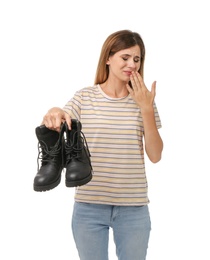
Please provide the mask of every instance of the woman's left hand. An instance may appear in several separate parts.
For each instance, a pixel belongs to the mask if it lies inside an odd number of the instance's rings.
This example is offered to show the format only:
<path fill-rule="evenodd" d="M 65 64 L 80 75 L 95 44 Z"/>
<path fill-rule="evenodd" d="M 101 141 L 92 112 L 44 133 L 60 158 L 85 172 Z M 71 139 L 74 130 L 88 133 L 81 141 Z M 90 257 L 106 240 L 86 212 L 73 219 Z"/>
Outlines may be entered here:
<path fill-rule="evenodd" d="M 156 81 L 153 82 L 151 89 L 151 91 L 148 90 L 141 76 L 138 72 L 132 72 L 130 79 L 132 87 L 132 89 L 127 83 L 127 88 L 131 96 L 136 103 L 140 108 L 142 110 L 152 109 L 150 108 L 153 107 L 154 100 L 156 93 Z"/>

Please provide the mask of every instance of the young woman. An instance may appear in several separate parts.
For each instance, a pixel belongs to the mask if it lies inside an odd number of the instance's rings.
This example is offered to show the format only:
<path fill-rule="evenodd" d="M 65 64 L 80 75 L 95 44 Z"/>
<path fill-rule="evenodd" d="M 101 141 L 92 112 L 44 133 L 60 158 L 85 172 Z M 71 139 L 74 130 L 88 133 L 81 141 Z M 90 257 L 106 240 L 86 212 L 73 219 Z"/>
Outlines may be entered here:
<path fill-rule="evenodd" d="M 77 119 L 81 122 L 83 131 L 90 151 L 93 174 L 92 180 L 86 184 L 76 188 L 75 197 L 75 202 L 72 219 L 72 226 L 73 234 L 78 251 L 81 260 L 108 260 L 109 227 L 113 229 L 114 241 L 116 245 L 116 253 L 119 260 L 144 260 L 146 257 L 151 226 L 150 217 L 148 208 L 147 181 L 145 172 L 144 153 L 154 164 L 160 160 L 163 147 L 163 143 L 158 130 L 161 126 L 159 115 L 155 104 L 156 82 L 152 83 L 151 89 L 146 88 L 143 78 L 145 51 L 144 42 L 138 33 L 126 29 L 112 33 L 104 42 L 99 59 L 94 85 L 78 90 L 63 109 L 57 107 L 51 108 L 43 118 L 43 123 L 48 129 L 59 131 L 61 123 L 65 121 L 71 130 L 71 119 Z"/>

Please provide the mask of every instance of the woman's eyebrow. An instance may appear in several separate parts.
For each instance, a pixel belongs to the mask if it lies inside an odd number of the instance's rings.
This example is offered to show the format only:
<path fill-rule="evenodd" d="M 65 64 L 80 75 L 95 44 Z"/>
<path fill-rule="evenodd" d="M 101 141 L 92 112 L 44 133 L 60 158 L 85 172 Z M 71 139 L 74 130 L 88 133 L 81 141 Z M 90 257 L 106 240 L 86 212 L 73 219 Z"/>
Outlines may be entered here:
<path fill-rule="evenodd" d="M 131 57 L 131 55 L 129 54 L 122 54 L 121 56 Z M 140 56 L 136 55 L 137 56 L 133 56 L 136 58 L 140 58 Z"/>

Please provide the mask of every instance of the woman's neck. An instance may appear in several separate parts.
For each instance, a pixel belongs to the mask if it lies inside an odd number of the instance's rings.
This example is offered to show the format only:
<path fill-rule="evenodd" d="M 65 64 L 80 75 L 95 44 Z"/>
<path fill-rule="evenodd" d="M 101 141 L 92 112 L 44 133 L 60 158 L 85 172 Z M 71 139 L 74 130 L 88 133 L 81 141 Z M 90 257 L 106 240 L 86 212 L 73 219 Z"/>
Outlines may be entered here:
<path fill-rule="evenodd" d="M 128 91 L 126 87 L 126 83 L 124 84 L 120 83 L 122 84 L 115 84 L 107 81 L 104 83 L 100 84 L 100 86 L 104 93 L 110 97 L 115 98 L 119 98 L 126 97 L 128 95 Z"/>

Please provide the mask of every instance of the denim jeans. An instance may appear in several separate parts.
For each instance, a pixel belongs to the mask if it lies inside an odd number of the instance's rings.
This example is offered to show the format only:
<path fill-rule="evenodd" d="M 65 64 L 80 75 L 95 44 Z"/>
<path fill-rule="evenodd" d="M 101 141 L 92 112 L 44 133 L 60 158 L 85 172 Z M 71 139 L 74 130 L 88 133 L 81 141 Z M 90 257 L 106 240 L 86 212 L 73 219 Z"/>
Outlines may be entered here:
<path fill-rule="evenodd" d="M 145 260 L 147 252 L 149 238 L 151 227 L 150 217 L 149 213 L 148 206 L 116 206 L 84 203 L 83 203 L 75 202 L 72 219 L 72 229 L 74 238 L 79 255 L 80 260 L 108 260 L 109 229 L 109 228 L 113 228 L 113 236 L 116 247 L 116 253 L 119 260 Z"/>

